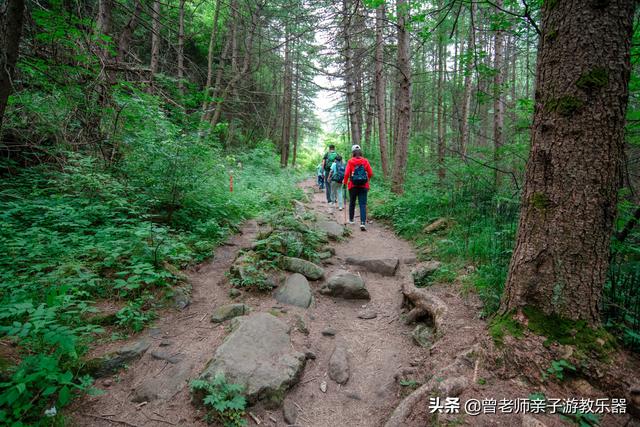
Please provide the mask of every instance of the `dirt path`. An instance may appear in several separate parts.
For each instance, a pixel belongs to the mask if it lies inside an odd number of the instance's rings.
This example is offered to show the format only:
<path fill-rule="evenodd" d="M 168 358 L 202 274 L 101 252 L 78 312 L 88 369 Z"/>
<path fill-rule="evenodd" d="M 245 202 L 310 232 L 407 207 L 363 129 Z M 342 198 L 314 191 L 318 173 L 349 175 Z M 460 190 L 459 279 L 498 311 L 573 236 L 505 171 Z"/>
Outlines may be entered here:
<path fill-rule="evenodd" d="M 315 300 L 308 309 L 280 305 L 269 295 L 244 294 L 240 299 L 258 311 L 275 313 L 293 327 L 291 335 L 292 344 L 296 350 L 313 352 L 317 359 L 308 361 L 299 383 L 289 391 L 288 396 L 299 409 L 298 426 L 333 426 L 338 425 L 369 426 L 382 424 L 402 397 L 394 375 L 399 368 L 422 362 L 425 351 L 412 343 L 410 327 L 404 325 L 399 318 L 402 301 L 401 283 L 408 275 L 408 264 L 415 262 L 415 254 L 410 245 L 379 224 L 373 223 L 365 233 L 351 225 L 353 238 L 332 244 L 337 254 L 325 264 L 326 278 L 340 268 L 362 275 L 372 297 L 365 307 L 376 312 L 377 318 L 365 320 L 356 317 L 366 301 L 341 300 L 323 296 L 317 292 L 323 282 L 311 282 Z M 224 245 L 217 249 L 212 260 L 188 274 L 193 289 L 191 303 L 185 310 L 164 312 L 151 330 L 133 340 L 148 339 L 151 345 L 144 355 L 116 375 L 98 380 L 96 386 L 106 392 L 100 396 L 86 398 L 74 408 L 74 420 L 79 425 L 105 426 L 112 425 L 158 426 L 165 425 L 205 425 L 201 420 L 202 414 L 191 405 L 186 380 L 196 377 L 213 355 L 225 336 L 225 324 L 215 326 L 208 321 L 213 308 L 232 301 L 228 295 L 229 285 L 224 277 L 239 250 L 250 245 L 258 230 L 257 223 L 250 221 Z M 375 258 L 399 258 L 401 263 L 395 277 L 384 277 L 344 264 L 345 257 L 353 255 Z M 351 374 L 348 382 L 342 387 L 328 378 L 327 365 L 337 340 L 342 340 L 348 350 Z M 307 191 L 312 192 L 307 208 L 319 215 L 343 223 L 343 212 L 331 209 L 324 200 L 324 194 L 313 190 L 313 183 L 305 183 Z M 285 425 L 281 410 L 269 411 L 257 406 L 250 411 L 269 425 Z M 160 398 L 149 401 L 136 397 L 145 386 L 161 394 Z M 122 341 L 95 348 L 94 354 L 104 354 L 122 346 Z M 179 360 L 175 363 L 152 356 L 158 352 Z M 308 335 L 299 330 L 299 318 L 307 325 Z M 325 329 L 335 329 L 335 337 L 322 335 Z M 326 394 L 319 389 L 322 381 L 328 383 Z"/>

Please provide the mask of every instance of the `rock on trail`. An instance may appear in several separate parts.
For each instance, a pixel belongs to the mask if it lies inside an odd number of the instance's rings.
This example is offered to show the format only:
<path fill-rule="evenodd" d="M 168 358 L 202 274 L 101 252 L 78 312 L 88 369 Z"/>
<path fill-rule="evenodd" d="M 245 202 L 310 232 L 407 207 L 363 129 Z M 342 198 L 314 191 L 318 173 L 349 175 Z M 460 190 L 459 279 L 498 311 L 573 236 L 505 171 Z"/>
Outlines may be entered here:
<path fill-rule="evenodd" d="M 337 343 L 329 361 L 328 370 L 329 377 L 339 384 L 346 384 L 349 378 L 350 374 L 348 353 L 344 341 L 340 340 Z"/>
<path fill-rule="evenodd" d="M 399 259 L 395 258 L 383 259 L 368 258 L 350 257 L 346 257 L 346 264 L 359 266 L 370 272 L 379 274 L 385 276 L 393 276 L 395 275 L 399 265 Z"/>
<path fill-rule="evenodd" d="M 326 284 L 319 292 L 324 295 L 348 299 L 370 299 L 370 295 L 366 287 L 363 279 L 359 276 L 344 270 L 338 270 L 329 278 Z"/>
<path fill-rule="evenodd" d="M 316 228 L 321 231 L 325 233 L 330 240 L 338 240 L 343 236 L 344 232 L 344 227 L 336 222 L 335 221 L 323 220 L 321 219 L 316 222 Z"/>
<path fill-rule="evenodd" d="M 216 323 L 220 323 L 227 320 L 240 316 L 247 314 L 251 311 L 250 307 L 242 303 L 235 304 L 227 304 L 216 308 L 212 314 L 211 318 L 211 322 Z"/>
<path fill-rule="evenodd" d="M 275 299 L 280 303 L 297 306 L 303 308 L 308 308 L 311 303 L 313 298 L 309 284 L 305 276 L 299 273 L 294 273 L 287 278 L 283 286 L 276 291 L 274 295 Z"/>
<path fill-rule="evenodd" d="M 224 374 L 228 382 L 237 383 L 245 386 L 245 394 L 249 403 L 264 401 L 267 407 L 277 407 L 283 402 L 285 391 L 297 382 L 306 360 L 304 353 L 296 351 L 292 348 L 289 333 L 289 327 L 283 322 L 270 314 L 264 313 L 257 313 L 244 318 L 238 319 L 239 326 L 229 335 L 221 346 L 217 349 L 213 358 L 201 374 L 200 379 L 210 380 L 220 373 Z"/>
<path fill-rule="evenodd" d="M 289 257 L 283 257 L 282 263 L 282 267 L 286 270 L 292 272 L 299 273 L 303 275 L 307 278 L 311 280 L 318 280 L 324 277 L 324 269 L 309 261 L 297 258 Z"/>

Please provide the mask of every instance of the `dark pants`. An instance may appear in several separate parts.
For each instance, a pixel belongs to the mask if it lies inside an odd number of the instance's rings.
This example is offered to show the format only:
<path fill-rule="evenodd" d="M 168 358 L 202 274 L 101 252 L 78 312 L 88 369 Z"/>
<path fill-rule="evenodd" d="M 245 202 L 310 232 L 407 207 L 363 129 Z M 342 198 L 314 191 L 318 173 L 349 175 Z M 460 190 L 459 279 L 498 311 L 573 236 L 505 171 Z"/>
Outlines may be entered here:
<path fill-rule="evenodd" d="M 357 197 L 360 210 L 360 220 L 361 224 L 366 224 L 366 209 L 367 197 L 368 189 L 360 187 L 354 187 L 349 190 L 350 201 L 349 199 L 349 218 L 353 223 L 355 211 L 356 197 Z"/>
<path fill-rule="evenodd" d="M 324 177 L 326 194 L 327 202 L 332 202 L 331 195 L 331 185 L 336 183 L 331 183 L 331 182 L 328 178 L 330 171 L 325 171 L 325 173 Z"/>

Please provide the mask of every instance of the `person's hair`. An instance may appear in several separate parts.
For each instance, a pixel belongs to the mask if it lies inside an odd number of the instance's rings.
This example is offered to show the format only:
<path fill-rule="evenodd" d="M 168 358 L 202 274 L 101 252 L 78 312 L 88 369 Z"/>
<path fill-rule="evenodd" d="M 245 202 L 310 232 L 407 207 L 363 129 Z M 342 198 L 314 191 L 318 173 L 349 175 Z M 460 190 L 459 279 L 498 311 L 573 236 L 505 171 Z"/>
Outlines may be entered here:
<path fill-rule="evenodd" d="M 362 150 L 358 149 L 357 149 L 352 152 L 352 157 L 362 157 L 363 155 Z"/>
<path fill-rule="evenodd" d="M 335 159 L 337 161 L 342 161 L 342 157 L 339 155 L 337 155 Z"/>
<path fill-rule="evenodd" d="M 329 144 L 329 149 L 332 150 L 336 149 L 335 148 L 335 145 L 331 144 L 330 146 Z"/>

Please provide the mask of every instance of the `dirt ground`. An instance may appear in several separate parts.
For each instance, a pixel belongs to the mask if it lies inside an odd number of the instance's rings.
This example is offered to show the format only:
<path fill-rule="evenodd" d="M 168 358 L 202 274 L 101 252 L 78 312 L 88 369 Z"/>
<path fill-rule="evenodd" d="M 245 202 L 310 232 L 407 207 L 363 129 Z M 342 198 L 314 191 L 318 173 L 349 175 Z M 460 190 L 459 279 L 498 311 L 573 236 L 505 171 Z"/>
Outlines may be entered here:
<path fill-rule="evenodd" d="M 73 423 L 80 426 L 204 426 L 203 413 L 192 405 L 186 379 L 172 395 L 145 403 L 132 402 L 133 391 L 142 383 L 153 380 L 170 382 L 177 376 L 193 379 L 202 371 L 226 336 L 225 323 L 216 325 L 209 321 L 212 310 L 222 304 L 241 301 L 252 307 L 254 312 L 271 312 L 292 326 L 292 345 L 296 350 L 314 352 L 316 360 L 308 360 L 299 382 L 286 394 L 299 411 L 297 426 L 379 426 L 384 424 L 399 403 L 416 387 L 430 380 L 446 380 L 447 368 L 462 353 L 473 350 L 476 355 L 469 366 L 461 366 L 455 374 L 466 379 L 467 385 L 460 395 L 460 399 L 505 399 L 526 398 L 533 392 L 544 392 L 547 397 L 565 397 L 568 388 L 550 386 L 544 390 L 516 378 L 506 379 L 497 375 L 492 344 L 487 335 L 486 322 L 478 317 L 480 303 L 474 295 L 463 292 L 459 283 L 433 285 L 427 290 L 447 304 L 445 324 L 437 332 L 437 339 L 431 350 L 416 346 L 411 337 L 413 326 L 404 324 L 402 283 L 411 279 L 410 271 L 416 260 L 416 252 L 409 243 L 396 237 L 392 231 L 374 220 L 364 233 L 351 224 L 352 237 L 332 244 L 336 253 L 324 266 L 327 278 L 337 269 L 346 269 L 362 276 L 371 295 L 370 302 L 342 300 L 324 296 L 316 292 L 324 282 L 311 282 L 315 302 L 307 309 L 280 305 L 270 295 L 246 293 L 233 301 L 228 295 L 230 287 L 225 275 L 240 249 L 250 246 L 259 229 L 256 221 L 250 221 L 224 245 L 218 248 L 212 259 L 188 272 L 188 280 L 192 287 L 191 304 L 182 311 L 165 310 L 151 328 L 130 341 L 147 336 L 153 344 L 142 357 L 117 374 L 97 381 L 95 386 L 104 391 L 103 395 L 83 398 L 71 407 Z M 433 415 L 426 404 L 414 411 L 407 425 L 540 426 L 566 425 L 557 415 L 492 414 L 477 416 L 463 414 Z M 398 258 L 401 262 L 395 277 L 384 277 L 345 264 L 345 258 L 355 254 L 371 258 Z M 342 387 L 329 379 L 326 368 L 337 339 L 344 342 L 349 353 L 350 379 Z M 344 224 L 344 213 L 327 205 L 323 192 L 315 190 L 312 182 L 306 182 L 305 187 L 312 199 L 305 207 L 319 215 Z M 281 410 L 267 410 L 259 405 L 248 409 L 255 418 L 248 419 L 250 424 L 286 426 Z M 124 345 L 121 341 L 98 346 L 91 352 L 96 355 L 104 354 Z M 151 357 L 153 351 L 161 351 L 181 359 L 177 364 Z M 633 425 L 627 416 L 608 417 L 606 425 Z M 358 319 L 357 313 L 365 308 L 376 311 L 377 317 L 369 320 Z M 336 330 L 336 337 L 324 336 L 321 332 L 329 327 Z M 319 389 L 323 380 L 328 385 L 325 393 Z M 308 330 L 306 335 L 300 326 L 300 318 Z"/>

